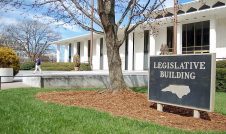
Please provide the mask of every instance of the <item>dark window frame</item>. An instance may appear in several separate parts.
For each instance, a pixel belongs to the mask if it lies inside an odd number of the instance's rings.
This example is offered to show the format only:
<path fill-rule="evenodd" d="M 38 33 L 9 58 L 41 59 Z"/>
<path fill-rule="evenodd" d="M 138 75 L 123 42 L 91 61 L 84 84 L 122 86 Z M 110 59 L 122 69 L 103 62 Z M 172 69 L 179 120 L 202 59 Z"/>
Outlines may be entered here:
<path fill-rule="evenodd" d="M 103 70 L 103 63 L 104 65 L 103 60 L 103 38 L 100 38 L 100 70 Z"/>
<path fill-rule="evenodd" d="M 144 33 L 144 56 L 143 63 L 144 61 L 143 65 L 143 69 L 146 70 L 148 70 L 148 64 L 147 66 L 148 62 L 147 64 L 148 60 L 149 54 L 150 49 L 149 51 L 150 46 L 149 35 L 149 30 L 145 30 Z"/>
<path fill-rule="evenodd" d="M 198 22 L 194 23 L 184 24 L 182 26 L 182 52 L 183 54 L 196 53 L 209 53 L 210 39 L 210 22 L 209 20 L 207 21 Z M 197 41 L 201 42 L 201 44 L 196 44 L 198 43 Z M 192 31 L 189 31 L 189 27 L 190 29 Z M 201 41 L 198 39 L 201 38 Z M 202 29 L 197 29 L 200 28 Z M 193 35 L 193 40 L 192 38 Z M 201 28 L 200 26 L 201 24 Z M 199 34 L 199 38 L 198 36 Z M 199 33 L 200 32 L 202 33 Z M 184 35 L 185 34 L 187 35 Z"/>
<path fill-rule="evenodd" d="M 198 10 L 197 9 L 193 7 L 192 7 L 188 9 L 187 12 L 188 13 L 194 12 Z"/>
<path fill-rule="evenodd" d="M 77 53 L 80 57 L 80 44 L 82 43 L 78 42 L 77 43 Z"/>
<path fill-rule="evenodd" d="M 225 6 L 225 3 L 224 3 L 220 1 L 216 2 L 212 7 L 213 8 L 224 6 Z"/>
<path fill-rule="evenodd" d="M 203 4 L 199 9 L 199 10 L 203 10 L 208 9 L 211 7 L 205 4 Z"/>
<path fill-rule="evenodd" d="M 173 29 L 174 31 L 173 26 L 169 26 L 168 28 L 167 26 L 167 45 L 169 49 L 169 52 L 172 52 L 173 50 L 173 33 L 174 35 Z"/>
<path fill-rule="evenodd" d="M 127 35 L 125 42 L 125 70 L 128 70 L 128 42 L 129 44 L 128 40 L 129 40 Z"/>
<path fill-rule="evenodd" d="M 69 50 L 68 54 L 69 52 L 68 59 L 69 57 L 69 62 L 71 62 L 72 56 L 72 45 L 73 44 L 69 43 Z"/>

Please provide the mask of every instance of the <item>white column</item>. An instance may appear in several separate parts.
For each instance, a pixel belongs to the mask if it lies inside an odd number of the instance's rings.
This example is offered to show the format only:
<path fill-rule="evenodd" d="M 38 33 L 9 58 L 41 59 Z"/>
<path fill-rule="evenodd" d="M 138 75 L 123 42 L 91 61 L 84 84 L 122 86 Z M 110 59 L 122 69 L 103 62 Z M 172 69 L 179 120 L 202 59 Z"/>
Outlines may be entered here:
<path fill-rule="evenodd" d="M 151 30 L 150 32 L 149 39 L 149 44 L 150 42 L 149 46 L 150 56 L 152 56 L 156 55 L 155 45 L 156 47 L 156 45 L 154 33 L 153 34 Z"/>
<path fill-rule="evenodd" d="M 77 54 L 78 52 L 77 47 L 77 43 L 78 42 L 74 43 L 73 50 L 74 53 L 73 56 Z"/>
<path fill-rule="evenodd" d="M 177 54 L 182 54 L 182 24 L 178 24 L 177 29 Z"/>
<path fill-rule="evenodd" d="M 59 44 L 55 45 L 57 46 L 57 62 L 60 62 L 60 45 Z"/>
<path fill-rule="evenodd" d="M 64 62 L 69 62 L 69 45 L 64 45 Z"/>
<path fill-rule="evenodd" d="M 128 70 L 133 70 L 133 62 L 134 60 L 133 61 L 134 56 L 132 55 L 134 55 L 133 46 L 133 33 L 130 33 L 128 39 Z"/>
<path fill-rule="evenodd" d="M 88 63 L 88 40 L 84 41 L 83 47 L 84 47 L 83 51 L 84 49 L 83 55 L 84 53 L 84 58 L 83 59 L 85 63 Z"/>
<path fill-rule="evenodd" d="M 134 44 L 135 44 L 134 48 L 135 46 L 134 52 L 135 50 L 135 68 L 133 69 L 138 70 L 143 70 L 144 54 L 144 32 L 138 33 L 139 32 L 135 32 L 134 36 L 135 34 Z"/>
<path fill-rule="evenodd" d="M 100 70 L 100 38 L 97 38 L 95 43 L 96 45 L 96 50 L 95 61 L 95 63 L 93 59 L 93 69 Z"/>
<path fill-rule="evenodd" d="M 77 53 L 77 43 L 78 42 L 72 44 L 72 51 L 73 53 L 71 55 L 71 62 L 73 62 L 74 55 L 78 54 Z"/>
<path fill-rule="evenodd" d="M 210 53 L 216 53 L 216 46 L 217 44 L 216 41 L 217 43 L 216 38 L 216 19 L 211 19 L 210 22 Z"/>
<path fill-rule="evenodd" d="M 124 42 L 121 46 L 119 50 L 121 61 L 121 66 L 122 70 L 125 70 L 125 43 L 126 45 L 125 40 Z"/>

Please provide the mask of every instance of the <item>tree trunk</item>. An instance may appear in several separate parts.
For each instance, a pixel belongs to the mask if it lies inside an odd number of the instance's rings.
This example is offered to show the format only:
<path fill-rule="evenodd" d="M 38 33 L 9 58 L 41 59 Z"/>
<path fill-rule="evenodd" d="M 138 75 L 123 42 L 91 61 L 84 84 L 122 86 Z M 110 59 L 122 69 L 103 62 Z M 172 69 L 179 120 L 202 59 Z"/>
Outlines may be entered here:
<path fill-rule="evenodd" d="M 118 91 L 129 90 L 129 89 L 126 84 L 123 77 L 121 65 L 121 60 L 119 52 L 120 45 L 119 47 L 117 35 L 115 35 L 110 29 L 110 32 L 106 33 L 105 36 L 106 43 L 107 49 L 108 65 L 109 69 L 110 87 L 109 87 L 113 92 Z"/>

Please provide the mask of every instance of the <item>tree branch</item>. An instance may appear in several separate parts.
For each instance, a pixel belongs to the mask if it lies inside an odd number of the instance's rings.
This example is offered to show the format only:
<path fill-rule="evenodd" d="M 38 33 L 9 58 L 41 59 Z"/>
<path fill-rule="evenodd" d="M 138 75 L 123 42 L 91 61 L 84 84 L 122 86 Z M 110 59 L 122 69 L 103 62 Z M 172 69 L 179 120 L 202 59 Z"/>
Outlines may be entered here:
<path fill-rule="evenodd" d="M 63 0 L 60 0 L 60 2 L 63 7 L 72 18 L 76 23 L 77 24 L 83 28 L 85 30 L 90 31 L 94 31 L 94 32 L 99 34 L 103 34 L 103 32 L 101 31 L 99 31 L 95 29 L 88 26 L 87 26 L 79 21 L 73 14 L 64 4 L 62 1 Z"/>

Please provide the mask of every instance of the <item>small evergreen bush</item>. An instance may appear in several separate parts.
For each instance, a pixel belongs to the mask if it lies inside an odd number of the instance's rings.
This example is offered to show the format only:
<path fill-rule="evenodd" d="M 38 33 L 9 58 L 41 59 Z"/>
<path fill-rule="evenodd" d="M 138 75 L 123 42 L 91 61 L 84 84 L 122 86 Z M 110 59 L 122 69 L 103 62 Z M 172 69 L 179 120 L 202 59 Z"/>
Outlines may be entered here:
<path fill-rule="evenodd" d="M 90 64 L 86 63 L 82 63 L 80 66 L 80 71 L 91 71 L 91 69 Z"/>
<path fill-rule="evenodd" d="M 13 68 L 13 72 L 14 76 L 19 72 L 20 67 L 19 58 L 14 51 L 15 50 L 10 49 L 12 48 L 4 47 L 0 47 L 0 68 Z"/>
<path fill-rule="evenodd" d="M 21 70 L 31 70 L 35 68 L 35 63 L 33 62 L 25 62 L 21 64 L 20 67 Z"/>
<path fill-rule="evenodd" d="M 42 70 L 51 71 L 69 71 L 74 70 L 74 63 L 65 63 L 61 62 L 55 63 L 47 62 L 43 62 L 41 66 Z"/>
<path fill-rule="evenodd" d="M 226 60 L 219 60 L 221 61 L 217 61 L 216 64 L 216 68 L 226 68 Z"/>
<path fill-rule="evenodd" d="M 226 68 L 217 68 L 216 71 L 216 90 L 218 91 L 222 91 L 226 92 Z"/>

